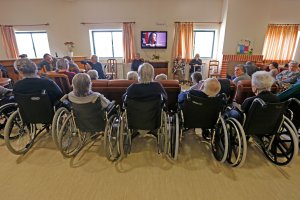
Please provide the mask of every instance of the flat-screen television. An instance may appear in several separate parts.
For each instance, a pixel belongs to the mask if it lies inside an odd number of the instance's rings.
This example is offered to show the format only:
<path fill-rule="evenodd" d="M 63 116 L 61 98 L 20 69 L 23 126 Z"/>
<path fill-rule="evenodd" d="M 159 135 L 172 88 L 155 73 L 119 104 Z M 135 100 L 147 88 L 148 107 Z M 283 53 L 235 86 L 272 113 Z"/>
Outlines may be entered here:
<path fill-rule="evenodd" d="M 167 31 L 141 31 L 141 48 L 144 49 L 166 49 L 167 47 Z"/>

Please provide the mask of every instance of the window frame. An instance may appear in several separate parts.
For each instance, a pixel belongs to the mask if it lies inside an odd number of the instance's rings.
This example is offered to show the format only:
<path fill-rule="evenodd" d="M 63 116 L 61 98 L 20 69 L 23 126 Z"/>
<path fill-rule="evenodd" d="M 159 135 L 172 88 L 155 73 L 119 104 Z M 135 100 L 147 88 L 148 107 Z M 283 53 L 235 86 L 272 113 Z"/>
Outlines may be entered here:
<path fill-rule="evenodd" d="M 194 34 L 194 38 L 193 51 L 193 58 L 195 55 L 195 44 L 196 40 L 195 42 L 196 33 L 199 32 L 212 32 L 213 34 L 212 49 L 210 57 L 202 57 L 200 53 L 201 58 L 208 59 L 206 58 L 210 58 L 210 59 L 214 57 L 215 44 L 216 36 L 216 31 L 218 30 L 212 29 L 195 29 L 193 30 Z"/>
<path fill-rule="evenodd" d="M 93 38 L 95 38 L 94 33 L 104 32 L 108 33 L 107 32 L 111 34 L 111 38 L 112 38 L 111 42 L 112 46 L 112 57 L 109 58 L 117 58 L 117 59 L 119 58 L 123 59 L 124 58 L 124 54 L 123 57 L 115 57 L 114 47 L 113 34 L 114 32 L 118 32 L 122 33 L 122 38 L 123 36 L 123 30 L 121 29 L 107 29 L 109 30 L 105 29 L 91 29 L 90 32 L 91 37 L 92 53 L 93 54 L 97 55 L 95 43 L 95 39 Z M 97 56 L 100 58 L 107 58 L 109 57 L 103 57 L 100 55 Z"/>
<path fill-rule="evenodd" d="M 20 34 L 30 34 L 30 36 L 34 52 L 35 56 L 36 59 L 37 57 L 37 55 L 35 45 L 33 38 L 33 37 L 32 35 L 37 33 L 42 34 L 40 33 L 45 33 L 47 36 L 48 39 L 48 35 L 47 31 L 15 31 L 15 35 Z M 49 50 L 50 52 L 49 40 L 46 42 L 48 42 Z"/>

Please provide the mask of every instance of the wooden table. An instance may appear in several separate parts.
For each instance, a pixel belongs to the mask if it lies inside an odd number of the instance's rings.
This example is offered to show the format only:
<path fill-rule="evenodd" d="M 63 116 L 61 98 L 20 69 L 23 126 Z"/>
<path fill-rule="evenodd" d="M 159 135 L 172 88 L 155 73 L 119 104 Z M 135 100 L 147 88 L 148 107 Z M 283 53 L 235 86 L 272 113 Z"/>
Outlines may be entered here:
<path fill-rule="evenodd" d="M 4 87 L 10 84 L 11 80 L 10 78 L 0 78 L 0 86 L 3 86 Z"/>

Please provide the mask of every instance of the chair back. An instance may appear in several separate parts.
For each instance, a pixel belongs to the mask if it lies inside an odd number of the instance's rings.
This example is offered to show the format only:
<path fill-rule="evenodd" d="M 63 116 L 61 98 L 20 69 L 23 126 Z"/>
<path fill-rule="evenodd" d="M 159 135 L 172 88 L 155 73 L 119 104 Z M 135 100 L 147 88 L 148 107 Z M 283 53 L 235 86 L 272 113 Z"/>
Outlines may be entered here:
<path fill-rule="evenodd" d="M 213 128 L 217 121 L 221 111 L 224 105 L 223 104 L 223 98 L 218 96 L 219 97 L 215 97 L 203 98 L 188 94 L 188 96 L 183 105 L 183 107 L 184 127 L 189 128 Z"/>
<path fill-rule="evenodd" d="M 151 101 L 145 101 L 134 99 L 132 99 L 125 97 L 124 104 L 124 106 L 126 110 L 128 122 L 128 126 L 130 129 L 145 130 L 153 130 L 158 129 L 161 125 L 161 119 L 162 105 L 163 101 L 161 96 L 156 96 L 158 97 L 154 97 Z"/>
<path fill-rule="evenodd" d="M 117 60 L 115 59 L 109 59 L 107 60 L 106 71 L 106 75 L 110 76 L 109 77 L 109 79 L 116 79 L 117 77 Z"/>
<path fill-rule="evenodd" d="M 208 74 L 208 78 L 212 77 L 216 77 L 217 78 L 221 76 L 220 72 L 219 71 L 219 61 L 217 60 L 210 60 L 209 63 Z"/>
<path fill-rule="evenodd" d="M 278 129 L 282 123 L 283 117 L 284 112 L 286 111 L 289 104 L 289 101 L 277 103 L 265 103 L 262 99 L 258 98 L 256 98 L 253 102 L 248 112 L 244 126 L 244 130 L 247 135 L 268 135 L 277 133 Z"/>
<path fill-rule="evenodd" d="M 178 100 L 178 96 L 181 90 L 181 88 L 178 80 L 162 80 L 160 81 L 159 81 L 164 88 L 167 94 L 168 98 L 168 100 L 166 104 L 168 112 L 169 111 L 177 111 L 178 105 L 177 106 Z"/>
<path fill-rule="evenodd" d="M 15 99 L 17 103 L 19 108 L 19 112 L 24 123 L 41 124 L 51 124 L 54 114 L 54 109 L 52 104 L 45 90 L 44 90 L 39 93 L 31 94 L 14 93 Z"/>
<path fill-rule="evenodd" d="M 100 99 L 98 98 L 95 102 L 91 102 L 82 104 L 71 102 L 72 108 L 72 112 L 75 122 L 76 126 L 80 131 L 85 132 L 100 132 L 105 130 L 106 124 L 106 114 L 104 110 L 103 110 L 101 106 Z"/>
<path fill-rule="evenodd" d="M 47 73 L 47 78 L 52 79 L 61 89 L 64 94 L 67 94 L 72 91 L 72 86 L 70 84 L 68 76 L 64 74 L 54 73 Z"/>

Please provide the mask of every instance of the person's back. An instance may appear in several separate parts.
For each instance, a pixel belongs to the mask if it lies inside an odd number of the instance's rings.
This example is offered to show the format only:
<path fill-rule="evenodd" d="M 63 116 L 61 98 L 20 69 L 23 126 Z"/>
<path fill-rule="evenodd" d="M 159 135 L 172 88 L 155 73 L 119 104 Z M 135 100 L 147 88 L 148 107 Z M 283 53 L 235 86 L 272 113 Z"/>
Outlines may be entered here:
<path fill-rule="evenodd" d="M 258 72 L 258 70 L 257 66 L 253 63 L 249 61 L 248 61 L 244 67 L 245 67 L 246 72 L 249 76 L 253 76 L 251 75 L 256 72 L 257 70 Z"/>
<path fill-rule="evenodd" d="M 50 99 L 53 104 L 60 99 L 63 95 L 63 94 L 61 90 L 52 80 L 40 78 L 37 74 L 37 68 L 35 64 L 28 59 L 27 63 L 26 63 L 22 66 L 20 66 L 19 71 L 22 74 L 24 78 L 21 80 L 17 81 L 14 85 L 13 89 L 14 93 L 20 93 L 25 94 L 38 93 L 42 91 L 42 90 L 46 90 L 47 93 Z"/>

